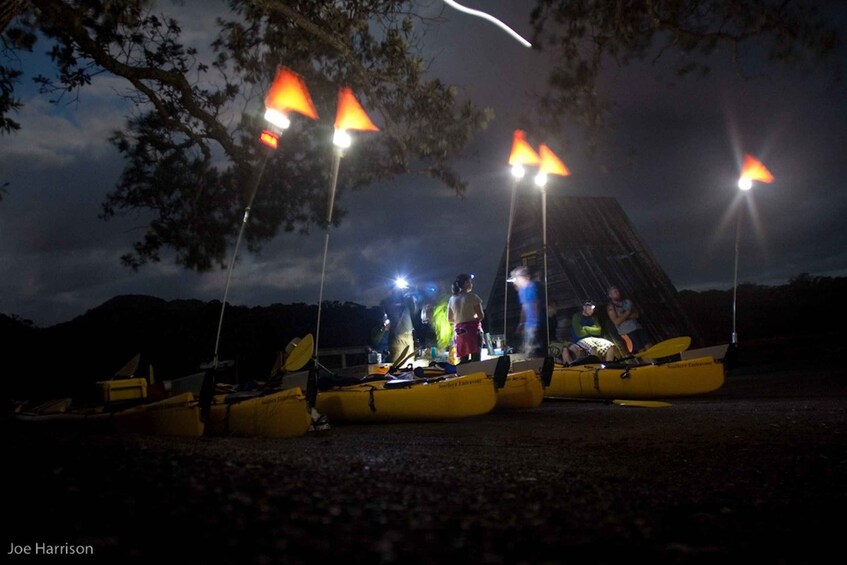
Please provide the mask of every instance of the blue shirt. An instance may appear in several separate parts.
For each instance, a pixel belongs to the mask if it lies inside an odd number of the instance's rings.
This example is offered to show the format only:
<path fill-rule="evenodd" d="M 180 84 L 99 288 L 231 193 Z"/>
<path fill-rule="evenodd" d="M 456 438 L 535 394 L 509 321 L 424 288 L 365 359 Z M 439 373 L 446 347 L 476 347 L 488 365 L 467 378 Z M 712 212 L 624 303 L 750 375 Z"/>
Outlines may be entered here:
<path fill-rule="evenodd" d="M 518 293 L 524 314 L 524 323 L 528 326 L 537 328 L 540 324 L 540 320 L 538 302 L 539 302 L 537 286 L 534 282 L 530 282 L 527 286 L 518 290 Z"/>

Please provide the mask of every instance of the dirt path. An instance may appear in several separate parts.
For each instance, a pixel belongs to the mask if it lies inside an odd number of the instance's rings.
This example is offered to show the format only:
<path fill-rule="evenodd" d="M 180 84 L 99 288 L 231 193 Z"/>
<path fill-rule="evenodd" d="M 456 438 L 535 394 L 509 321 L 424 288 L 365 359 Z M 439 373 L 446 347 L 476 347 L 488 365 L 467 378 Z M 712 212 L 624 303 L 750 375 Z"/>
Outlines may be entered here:
<path fill-rule="evenodd" d="M 368 562 L 439 563 L 451 558 L 474 563 L 606 563 L 643 559 L 664 563 L 703 563 L 745 558 L 761 563 L 817 563 L 840 551 L 841 513 L 847 504 L 847 378 L 825 365 L 798 364 L 791 368 L 732 369 L 722 390 L 704 397 L 673 400 L 669 408 L 627 408 L 598 402 L 546 401 L 538 410 L 496 414 L 454 423 L 334 426 L 331 430 L 288 440 L 213 438 L 190 440 L 149 437 L 35 433 L 7 423 L 6 507 L 10 524 L 6 544 L 89 544 L 95 555 L 74 557 L 74 562 L 151 563 L 175 556 L 187 563 L 309 563 L 352 558 Z M 15 556 L 6 562 L 35 562 L 32 556 Z"/>

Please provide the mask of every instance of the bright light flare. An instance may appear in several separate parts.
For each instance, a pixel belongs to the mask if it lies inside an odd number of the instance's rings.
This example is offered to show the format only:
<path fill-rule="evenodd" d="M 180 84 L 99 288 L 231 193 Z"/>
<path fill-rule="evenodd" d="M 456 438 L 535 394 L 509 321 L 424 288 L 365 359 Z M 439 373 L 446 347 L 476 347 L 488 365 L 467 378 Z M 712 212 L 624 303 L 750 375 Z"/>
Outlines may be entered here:
<path fill-rule="evenodd" d="M 267 108 L 264 115 L 264 119 L 269 123 L 283 130 L 287 129 L 290 125 L 290 120 L 286 115 L 279 111 L 271 108 Z"/>
<path fill-rule="evenodd" d="M 496 25 L 505 31 L 519 42 L 526 47 L 531 47 L 532 44 L 503 22 L 487 13 L 462 6 L 459 3 L 452 0 L 444 0 L 445 4 L 459 11 L 488 20 Z"/>
<path fill-rule="evenodd" d="M 396 288 L 403 290 L 409 287 L 409 283 L 408 283 L 407 279 L 401 276 L 402 277 L 397 277 L 394 282 Z"/>
<path fill-rule="evenodd" d="M 738 188 L 744 191 L 750 191 L 753 185 L 752 179 L 742 176 L 738 182 Z"/>
<path fill-rule="evenodd" d="M 349 148 L 352 143 L 352 137 L 346 130 L 342 129 L 336 129 L 333 136 L 333 144 L 337 147 L 344 149 Z"/>
<path fill-rule="evenodd" d="M 548 178 L 547 174 L 543 172 L 539 172 L 534 178 L 534 184 L 540 188 L 544 188 L 547 184 Z"/>
<path fill-rule="evenodd" d="M 516 163 L 512 166 L 511 171 L 512 176 L 516 179 L 521 179 L 525 176 L 526 172 L 525 168 L 521 165 Z"/>

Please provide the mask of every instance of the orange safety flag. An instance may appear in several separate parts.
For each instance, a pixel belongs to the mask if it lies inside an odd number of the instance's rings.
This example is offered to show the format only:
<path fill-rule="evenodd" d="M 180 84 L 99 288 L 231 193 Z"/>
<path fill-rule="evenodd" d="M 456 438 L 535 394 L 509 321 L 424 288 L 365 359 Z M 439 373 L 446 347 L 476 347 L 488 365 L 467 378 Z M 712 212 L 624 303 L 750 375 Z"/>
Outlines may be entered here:
<path fill-rule="evenodd" d="M 308 90 L 301 76 L 286 67 L 279 67 L 275 79 L 265 99 L 266 108 L 275 110 L 284 114 L 288 111 L 295 111 L 312 119 L 317 119 L 318 115 Z"/>
<path fill-rule="evenodd" d="M 379 129 L 370 119 L 360 104 L 354 96 L 350 87 L 343 87 L 339 89 L 338 104 L 334 129 L 349 130 L 347 129 L 370 131 L 379 131 Z"/>
<path fill-rule="evenodd" d="M 544 144 L 539 145 L 540 161 L 540 172 L 547 174 L 552 174 L 562 176 L 568 176 L 570 172 L 563 162 Z"/>
<path fill-rule="evenodd" d="M 525 132 L 521 130 L 515 130 L 513 138 L 513 143 L 511 152 L 508 163 L 510 165 L 533 165 L 540 163 L 540 157 L 535 151 L 526 141 L 525 136 Z"/>
<path fill-rule="evenodd" d="M 750 180 L 758 181 L 766 183 L 770 183 L 774 181 L 774 178 L 770 171 L 758 160 L 749 154 L 745 154 L 744 161 L 742 169 L 741 178 L 746 178 Z"/>

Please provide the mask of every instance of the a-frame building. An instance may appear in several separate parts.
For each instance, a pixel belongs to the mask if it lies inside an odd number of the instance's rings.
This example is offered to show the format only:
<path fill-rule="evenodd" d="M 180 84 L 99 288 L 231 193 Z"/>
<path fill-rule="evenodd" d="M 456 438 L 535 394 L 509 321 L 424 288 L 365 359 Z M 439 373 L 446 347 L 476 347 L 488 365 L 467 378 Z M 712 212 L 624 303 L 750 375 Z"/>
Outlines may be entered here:
<path fill-rule="evenodd" d="M 614 284 L 636 302 L 641 312 L 640 320 L 654 343 L 676 336 L 690 336 L 694 347 L 702 345 L 698 332 L 677 299 L 677 291 L 651 252 L 639 237 L 616 199 L 608 197 L 576 197 L 547 192 L 547 302 L 556 305 L 559 318 L 567 320 L 563 326 L 560 322 L 558 336 L 555 328 L 550 328 L 551 341 L 570 340 L 570 316 L 579 309 L 584 300 L 591 299 L 597 304 L 596 313 L 603 324 L 606 337 L 620 343 L 617 333 L 605 311 L 608 302 L 607 289 Z M 542 199 L 538 189 L 518 185 L 509 250 L 509 270 L 521 264 L 528 266 L 536 276 L 544 300 L 544 265 Z M 518 340 L 514 334 L 519 320 L 520 306 L 514 286 L 506 283 L 505 249 L 486 306 L 487 331 L 493 335 L 502 334 L 505 326 L 507 344 L 515 344 Z M 504 306 L 508 309 L 505 324 L 503 316 Z"/>

